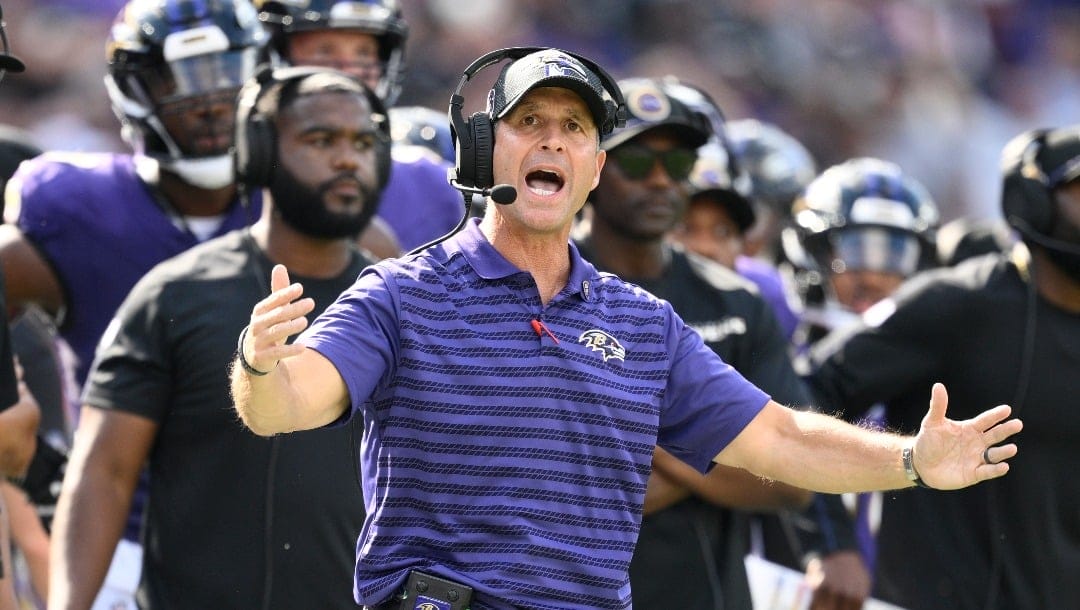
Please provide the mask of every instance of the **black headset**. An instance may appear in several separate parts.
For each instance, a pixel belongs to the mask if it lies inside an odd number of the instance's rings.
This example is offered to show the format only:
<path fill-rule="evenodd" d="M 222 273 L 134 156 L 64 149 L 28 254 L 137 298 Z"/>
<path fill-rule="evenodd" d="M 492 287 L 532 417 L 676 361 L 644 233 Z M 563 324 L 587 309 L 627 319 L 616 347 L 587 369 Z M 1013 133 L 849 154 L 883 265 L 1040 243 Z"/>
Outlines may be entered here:
<path fill-rule="evenodd" d="M 1015 154 L 1003 160 L 1002 171 L 1003 176 L 1002 197 L 1002 206 L 1003 214 L 1009 225 L 1026 235 L 1033 232 L 1043 235 L 1051 233 L 1056 214 L 1056 208 L 1052 196 L 1052 190 L 1056 186 L 1039 164 L 1037 159 L 1044 145 L 1049 129 L 1036 129 L 1023 133 L 1016 141 Z"/>
<path fill-rule="evenodd" d="M 239 94 L 234 145 L 234 158 L 237 183 L 245 188 L 258 188 L 270 185 L 277 163 L 277 134 L 272 120 L 259 111 L 258 105 L 263 95 L 276 85 L 283 85 L 321 74 L 339 74 L 359 84 L 369 103 L 372 115 L 380 114 L 384 119 L 375 122 L 379 131 L 376 175 L 380 189 L 386 185 L 389 179 L 391 165 L 389 116 L 381 99 L 365 85 L 346 75 L 327 68 L 304 66 L 275 67 L 265 64 L 258 68 L 254 78 L 245 83 Z"/>
<path fill-rule="evenodd" d="M 511 47 L 490 52 L 473 61 L 464 71 L 461 79 L 450 99 L 449 108 L 450 129 L 455 145 L 456 167 L 450 171 L 451 184 L 460 188 L 484 190 L 494 186 L 493 163 L 494 132 L 491 117 L 484 111 L 474 113 L 468 120 L 463 117 L 463 92 L 465 84 L 484 68 L 507 59 L 517 60 L 530 54 L 548 49 L 544 47 Z M 616 82 L 602 67 L 585 57 L 565 51 L 558 50 L 578 61 L 595 74 L 612 99 L 604 101 L 606 112 L 598 128 L 601 134 L 610 133 L 614 128 L 624 126 L 627 115 L 627 107 L 621 91 Z"/>
<path fill-rule="evenodd" d="M 1057 207 L 1053 191 L 1063 184 L 1063 178 L 1076 166 L 1070 161 L 1048 175 L 1039 163 L 1038 157 L 1046 143 L 1046 139 L 1051 130 L 1038 129 L 1023 133 L 1006 145 L 1002 161 L 1003 184 L 1002 191 L 1002 212 L 1009 225 L 1023 235 L 1025 241 L 1030 240 L 1043 247 L 1080 256 L 1080 244 L 1050 236 L 1058 219 Z"/>

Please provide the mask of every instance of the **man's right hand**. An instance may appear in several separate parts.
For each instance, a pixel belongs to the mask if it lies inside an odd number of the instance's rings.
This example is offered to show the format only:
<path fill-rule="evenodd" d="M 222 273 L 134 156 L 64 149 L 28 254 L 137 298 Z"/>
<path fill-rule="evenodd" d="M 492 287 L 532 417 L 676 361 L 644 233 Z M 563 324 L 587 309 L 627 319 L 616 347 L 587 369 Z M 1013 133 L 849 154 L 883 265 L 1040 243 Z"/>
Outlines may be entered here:
<path fill-rule="evenodd" d="M 247 331 L 242 335 L 241 353 L 230 373 L 230 389 L 237 414 L 247 427 L 257 435 L 265 436 L 324 426 L 341 416 L 349 407 L 349 395 L 344 381 L 334 364 L 324 356 L 300 343 L 286 343 L 290 337 L 304 330 L 309 325 L 305 316 L 313 311 L 315 304 L 312 298 L 301 298 L 304 290 L 300 284 L 290 284 L 287 268 L 279 264 L 273 268 L 271 278 L 271 294 L 254 306 Z"/>
<path fill-rule="evenodd" d="M 274 369 L 280 360 L 298 355 L 304 351 L 304 346 L 287 343 L 288 338 L 304 330 L 309 325 L 305 316 L 314 309 L 315 304 L 312 298 L 302 298 L 303 288 L 299 283 L 290 284 L 288 272 L 284 265 L 278 264 L 271 271 L 271 294 L 254 306 L 247 332 L 242 346 L 243 356 L 249 365 L 259 371 L 268 372 Z"/>

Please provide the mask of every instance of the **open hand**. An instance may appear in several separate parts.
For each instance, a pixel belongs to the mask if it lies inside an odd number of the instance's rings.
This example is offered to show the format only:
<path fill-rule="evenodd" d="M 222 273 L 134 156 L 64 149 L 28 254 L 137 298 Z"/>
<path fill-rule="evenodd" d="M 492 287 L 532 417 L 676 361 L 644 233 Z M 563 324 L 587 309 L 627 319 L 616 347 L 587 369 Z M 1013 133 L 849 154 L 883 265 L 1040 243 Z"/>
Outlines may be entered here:
<path fill-rule="evenodd" d="M 1008 459 L 1017 454 L 1016 444 L 997 445 L 1023 429 L 1020 419 L 1007 419 L 1013 410 L 1007 405 L 1000 405 L 987 410 L 968 420 L 956 421 L 945 418 L 949 398 L 943 384 L 934 383 L 929 410 L 924 418 L 914 446 L 914 466 L 924 482 L 931 487 L 944 490 L 963 488 L 979 482 L 1003 476 L 1009 471 Z"/>
<path fill-rule="evenodd" d="M 267 372 L 275 368 L 279 360 L 300 354 L 304 350 L 303 346 L 287 343 L 289 338 L 305 329 L 309 325 L 305 316 L 315 308 L 314 299 L 302 298 L 303 288 L 299 283 L 291 284 L 286 266 L 278 264 L 271 271 L 271 294 L 254 306 L 243 347 L 245 360 L 256 370 Z"/>

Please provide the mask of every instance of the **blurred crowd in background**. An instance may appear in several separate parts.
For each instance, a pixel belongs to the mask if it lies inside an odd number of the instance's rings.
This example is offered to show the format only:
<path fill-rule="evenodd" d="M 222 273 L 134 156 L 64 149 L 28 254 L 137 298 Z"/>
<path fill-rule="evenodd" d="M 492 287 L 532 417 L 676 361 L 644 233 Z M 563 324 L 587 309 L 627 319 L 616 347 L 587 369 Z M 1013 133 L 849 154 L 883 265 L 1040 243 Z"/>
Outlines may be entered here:
<path fill-rule="evenodd" d="M 399 105 L 425 105 L 442 111 L 464 68 L 475 57 L 502 46 L 559 46 L 594 58 L 615 76 L 674 74 L 711 92 L 731 118 L 759 118 L 774 122 L 807 145 L 821 168 L 860 154 L 893 160 L 926 185 L 941 208 L 943 222 L 958 217 L 986 218 L 998 216 L 998 159 L 1003 143 L 1023 129 L 1074 123 L 1080 96 L 1080 3 L 1075 0 L 956 0 L 949 2 L 891 0 L 404 0 L 401 5 L 411 29 L 407 49 L 408 73 Z M 28 72 L 0 87 L 2 121 L 26 129 L 44 150 L 125 150 L 102 83 L 105 70 L 103 45 L 120 0 L 5 0 L 4 9 L 13 51 L 26 62 Z M 495 72 L 481 74 L 466 90 L 467 101 L 478 111 Z"/>

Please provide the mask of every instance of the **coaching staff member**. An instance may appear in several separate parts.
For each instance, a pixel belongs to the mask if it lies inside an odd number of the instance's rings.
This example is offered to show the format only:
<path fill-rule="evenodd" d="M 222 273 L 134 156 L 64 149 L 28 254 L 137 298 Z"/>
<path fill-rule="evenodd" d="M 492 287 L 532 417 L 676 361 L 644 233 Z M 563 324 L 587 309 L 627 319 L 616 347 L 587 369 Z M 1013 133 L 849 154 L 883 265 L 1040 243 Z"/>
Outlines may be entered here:
<path fill-rule="evenodd" d="M 474 185 L 493 184 L 485 214 L 451 238 L 416 255 L 384 261 L 368 269 L 293 345 L 284 342 L 306 326 L 313 303 L 281 264 L 273 269 L 270 296 L 254 305 L 231 380 L 235 405 L 244 422 L 257 434 L 268 435 L 365 419 L 361 456 L 367 517 L 357 545 L 356 601 L 377 608 L 415 607 L 413 599 L 445 608 L 629 608 L 632 602 L 627 570 L 634 549 L 654 444 L 705 472 L 714 461 L 802 487 L 832 492 L 909 487 L 919 482 L 946 490 L 1005 475 L 1016 445 L 995 449 L 994 465 L 983 462 L 983 451 L 1022 428 L 1003 405 L 961 423 L 944 418 L 948 399 L 943 385 L 934 385 L 929 410 L 917 437 L 871 432 L 820 414 L 790 410 L 775 402 L 724 363 L 664 302 L 612 275 L 598 273 L 569 242 L 570 228 L 606 161 L 598 139 L 619 121 L 603 92 L 621 102 L 617 85 L 592 61 L 557 49 L 518 49 L 483 57 L 465 70 L 465 78 L 478 64 L 509 58 L 490 93 L 487 111 L 465 119 L 459 115 L 460 88 L 450 100 L 458 143 L 458 182 L 472 163 L 491 172 Z M 479 164 L 469 154 L 490 145 Z M 404 582 L 409 599 L 396 601 Z"/>

